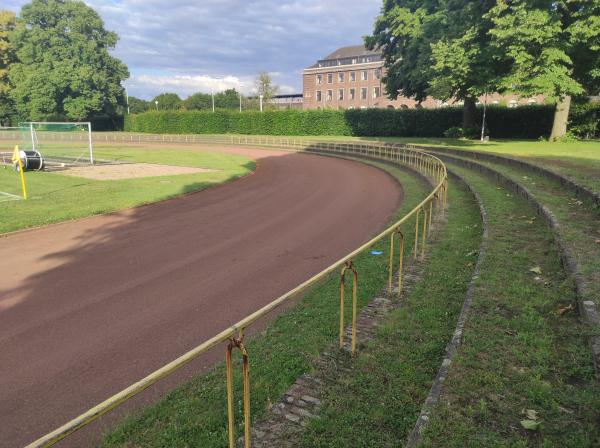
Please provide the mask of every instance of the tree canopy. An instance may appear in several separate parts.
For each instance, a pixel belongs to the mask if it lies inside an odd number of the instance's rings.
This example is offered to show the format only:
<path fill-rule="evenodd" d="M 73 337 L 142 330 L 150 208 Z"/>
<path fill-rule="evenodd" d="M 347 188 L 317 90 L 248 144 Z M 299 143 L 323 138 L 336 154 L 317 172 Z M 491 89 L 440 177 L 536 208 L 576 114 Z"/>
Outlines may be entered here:
<path fill-rule="evenodd" d="M 561 1 L 539 0 L 516 0 L 509 2 L 498 0 L 496 5 L 486 16 L 494 25 L 489 33 L 492 38 L 491 45 L 497 55 L 510 68 L 499 83 L 502 90 L 514 90 L 526 95 L 543 94 L 558 101 L 558 105 L 551 137 L 558 137 L 565 134 L 571 96 L 586 94 L 597 94 L 600 89 L 600 0 L 565 0 Z"/>
<path fill-rule="evenodd" d="M 153 107 L 157 106 L 158 110 L 177 110 L 181 108 L 183 101 L 176 93 L 163 93 L 158 95 L 151 100 L 151 106 Z"/>
<path fill-rule="evenodd" d="M 373 34 L 365 39 L 368 48 L 378 48 L 382 51 L 387 71 L 384 80 L 388 94 L 394 99 L 400 94 L 420 101 L 431 95 L 440 99 L 457 99 L 466 101 L 464 125 L 470 125 L 469 110 L 473 111 L 476 97 L 490 91 L 515 92 L 525 96 L 543 94 L 559 101 L 556 120 L 566 124 L 566 116 L 560 116 L 561 108 L 567 112 L 571 94 L 598 93 L 600 76 L 600 0 L 484 0 L 476 2 L 464 0 L 384 0 L 381 14 L 376 21 Z"/>
<path fill-rule="evenodd" d="M 8 72 L 10 66 L 15 60 L 14 50 L 9 40 L 9 34 L 14 28 L 16 24 L 16 16 L 10 11 L 0 10 L 0 126 L 14 113 L 13 105 L 8 93 L 10 88 Z"/>
<path fill-rule="evenodd" d="M 199 92 L 189 96 L 183 103 L 183 107 L 187 110 L 206 110 L 212 108 L 212 100 L 211 95 L 206 93 Z"/>
<path fill-rule="evenodd" d="M 10 66 L 9 77 L 13 88 L 10 93 L 15 102 L 17 113 L 23 118 L 38 120 L 60 117 L 76 120 L 86 119 L 96 114 L 114 115 L 118 104 L 123 103 L 123 90 L 120 83 L 129 76 L 127 68 L 122 62 L 109 54 L 109 50 L 114 48 L 118 39 L 116 33 L 105 30 L 103 20 L 94 10 L 81 1 L 69 0 L 35 0 L 23 6 L 15 28 L 10 34 L 10 40 L 15 49 L 17 61 Z"/>
<path fill-rule="evenodd" d="M 367 47 L 381 49 L 387 70 L 384 81 L 388 95 L 395 99 L 399 94 L 421 101 L 430 95 L 443 100 L 452 98 L 465 101 L 465 126 L 473 126 L 473 112 L 476 97 L 493 88 L 499 66 L 493 62 L 494 56 L 489 45 L 491 20 L 482 18 L 495 4 L 495 0 L 484 0 L 477 2 L 462 0 L 384 0 L 381 16 L 376 21 L 373 35 L 366 37 Z"/>
<path fill-rule="evenodd" d="M 269 73 L 263 71 L 258 74 L 255 83 L 256 90 L 258 95 L 263 95 L 263 99 L 268 102 L 268 100 L 272 99 L 274 95 L 276 95 L 279 89 L 279 87 L 273 83 L 272 79 Z"/>

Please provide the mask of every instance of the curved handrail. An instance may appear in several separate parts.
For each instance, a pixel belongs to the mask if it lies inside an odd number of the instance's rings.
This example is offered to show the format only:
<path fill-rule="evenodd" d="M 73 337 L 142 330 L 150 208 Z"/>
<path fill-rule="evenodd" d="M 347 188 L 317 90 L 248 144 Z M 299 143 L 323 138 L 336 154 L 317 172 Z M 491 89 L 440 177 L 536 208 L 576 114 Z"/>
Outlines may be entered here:
<path fill-rule="evenodd" d="M 387 236 L 397 231 L 400 227 L 427 207 L 433 208 L 433 201 L 438 200 L 439 208 L 444 209 L 447 201 L 447 172 L 445 164 L 438 158 L 419 149 L 415 149 L 393 144 L 370 143 L 366 144 L 326 142 L 293 138 L 272 138 L 245 136 L 233 136 L 220 138 L 210 138 L 211 143 L 241 144 L 284 147 L 302 151 L 321 151 L 349 155 L 367 156 L 387 161 L 392 161 L 412 167 L 433 181 L 435 187 L 426 197 L 407 214 L 359 247 L 291 290 L 181 356 L 51 432 L 31 443 L 26 448 L 49 447 L 113 409 L 175 371 L 222 342 L 234 340 L 241 341 L 246 328 L 272 311 L 353 260 L 356 256 Z M 426 236 L 424 221 L 423 242 Z"/>

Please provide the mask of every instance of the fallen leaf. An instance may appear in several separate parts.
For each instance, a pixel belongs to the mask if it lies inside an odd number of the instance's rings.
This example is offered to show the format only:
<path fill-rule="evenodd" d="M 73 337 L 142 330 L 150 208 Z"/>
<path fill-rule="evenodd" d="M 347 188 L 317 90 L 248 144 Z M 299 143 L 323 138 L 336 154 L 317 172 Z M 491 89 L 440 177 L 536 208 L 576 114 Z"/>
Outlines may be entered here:
<path fill-rule="evenodd" d="M 526 415 L 528 419 L 534 420 L 538 420 L 538 412 L 534 410 L 530 409 L 529 409 L 527 410 L 526 411 Z"/>
<path fill-rule="evenodd" d="M 595 242 L 596 244 L 600 244 L 600 239 L 596 239 Z"/>
<path fill-rule="evenodd" d="M 528 430 L 537 430 L 541 422 L 539 421 L 532 420 L 528 419 L 525 419 L 520 421 L 522 427 Z"/>
<path fill-rule="evenodd" d="M 542 273 L 541 268 L 538 266 L 531 268 L 529 271 L 533 273 L 540 274 Z"/>
<path fill-rule="evenodd" d="M 573 304 L 569 304 L 568 306 L 564 307 L 560 307 L 558 313 L 559 311 L 559 315 L 562 315 L 568 312 L 575 310 L 575 308 Z"/>

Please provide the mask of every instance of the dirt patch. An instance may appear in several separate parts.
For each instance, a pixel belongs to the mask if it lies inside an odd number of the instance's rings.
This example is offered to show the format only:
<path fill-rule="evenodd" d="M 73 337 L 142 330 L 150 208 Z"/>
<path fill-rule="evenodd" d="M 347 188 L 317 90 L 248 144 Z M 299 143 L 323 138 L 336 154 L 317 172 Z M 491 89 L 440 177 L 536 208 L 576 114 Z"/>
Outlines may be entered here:
<path fill-rule="evenodd" d="M 130 164 L 96 165 L 71 167 L 60 171 L 60 174 L 97 180 L 117 180 L 135 178 L 161 176 L 167 176 L 185 174 L 212 172 L 217 170 L 203 168 L 141 163 L 132 163 Z"/>

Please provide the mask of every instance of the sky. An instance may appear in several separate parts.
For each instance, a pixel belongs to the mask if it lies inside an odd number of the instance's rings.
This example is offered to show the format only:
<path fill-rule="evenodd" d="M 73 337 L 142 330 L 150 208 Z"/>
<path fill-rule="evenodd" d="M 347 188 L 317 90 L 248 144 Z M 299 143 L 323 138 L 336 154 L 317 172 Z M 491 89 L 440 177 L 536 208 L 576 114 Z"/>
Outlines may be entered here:
<path fill-rule="evenodd" d="M 211 93 L 234 87 L 246 94 L 252 93 L 256 76 L 261 71 L 269 72 L 282 93 L 302 93 L 302 70 L 338 48 L 362 43 L 362 37 L 370 33 L 383 0 L 108 0 L 84 0 L 104 18 L 106 29 L 116 32 L 121 38 L 112 54 L 127 64 L 131 77 L 124 83 L 130 95 L 149 100 L 162 92 L 175 92 L 184 98 L 197 91 Z M 2 0 L 2 7 L 18 13 L 25 0 Z"/>

